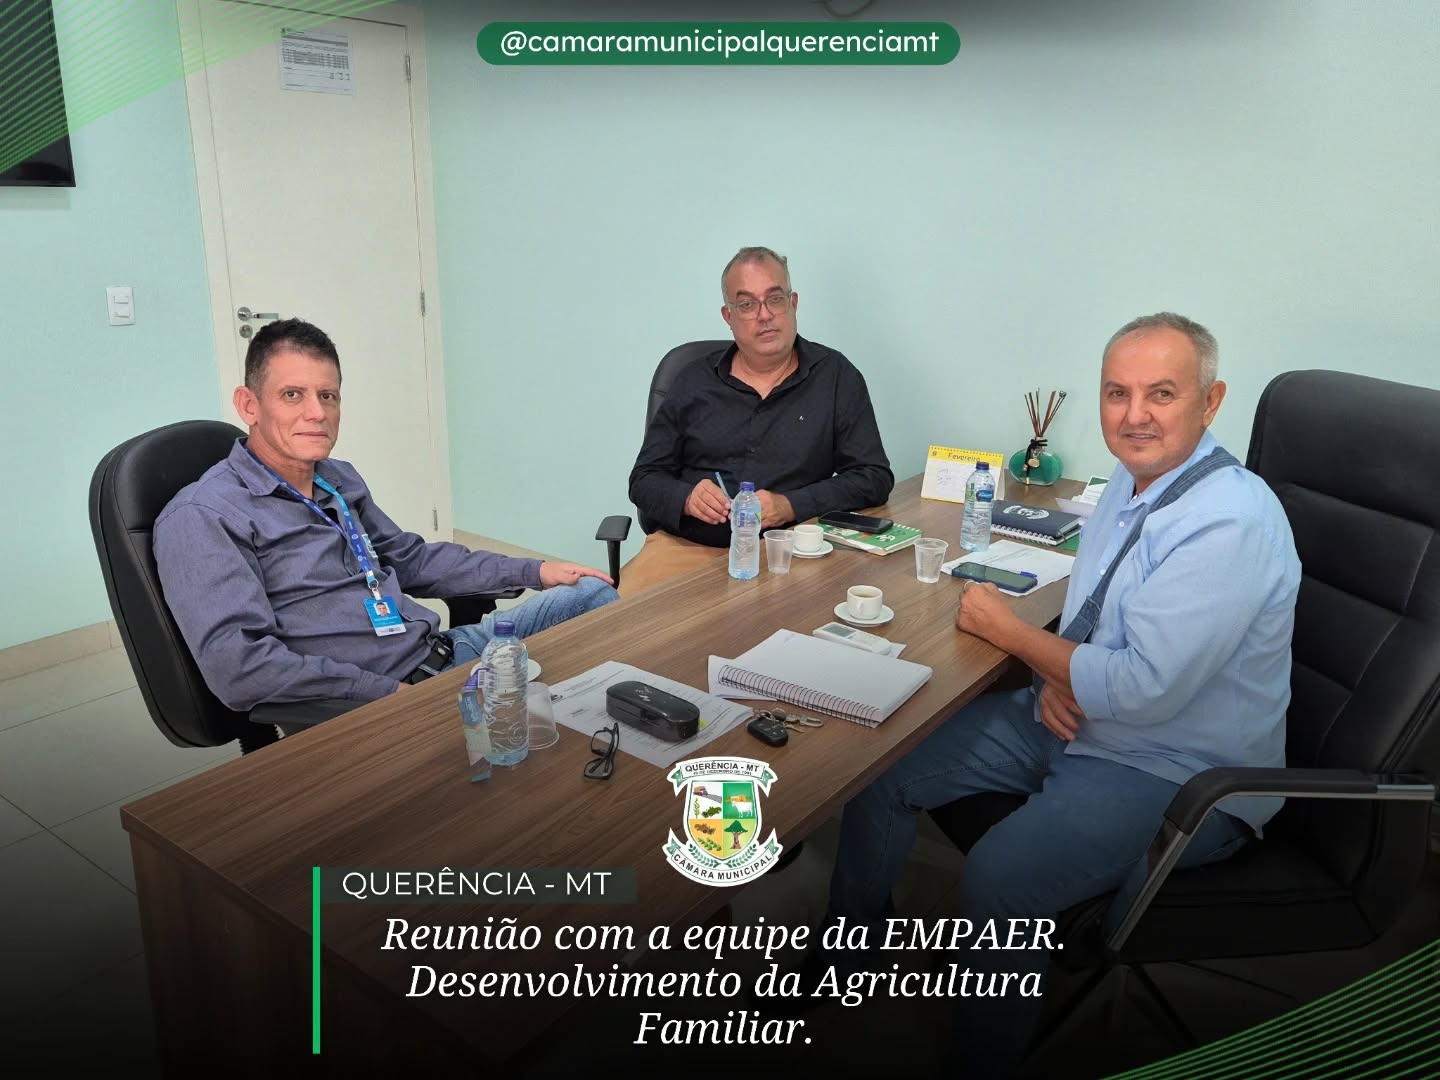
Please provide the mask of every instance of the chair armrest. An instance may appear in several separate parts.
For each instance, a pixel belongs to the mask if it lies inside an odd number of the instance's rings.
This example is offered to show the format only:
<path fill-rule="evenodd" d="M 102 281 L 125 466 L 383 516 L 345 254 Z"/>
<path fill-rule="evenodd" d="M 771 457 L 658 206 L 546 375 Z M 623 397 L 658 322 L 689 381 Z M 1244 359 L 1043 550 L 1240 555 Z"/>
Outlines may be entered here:
<path fill-rule="evenodd" d="M 1366 773 L 1347 769 L 1299 769 L 1244 767 L 1217 767 L 1197 773 L 1180 788 L 1165 813 L 1161 826 L 1147 853 L 1147 877 L 1105 945 L 1111 954 L 1119 952 L 1190 843 L 1205 817 L 1224 798 L 1235 795 L 1283 796 L 1289 798 L 1360 799 L 1376 801 L 1434 801 L 1437 791 L 1436 784 L 1422 776 Z"/>
<path fill-rule="evenodd" d="M 288 733 L 293 729 L 313 726 L 360 707 L 364 702 L 348 699 L 318 699 L 310 701 L 260 704 L 250 711 L 247 718 L 254 723 L 279 726 Z"/>
<path fill-rule="evenodd" d="M 630 517 L 622 515 L 612 515 L 603 519 L 595 535 L 595 540 L 609 542 L 622 542 L 627 539 L 632 521 Z"/>
<path fill-rule="evenodd" d="M 1358 770 L 1233 767 L 1217 767 L 1200 772 L 1184 784 L 1165 812 L 1165 818 L 1174 828 L 1185 834 L 1193 834 L 1211 809 L 1225 798 L 1236 795 L 1302 798 L 1353 798 L 1377 800 L 1434 800 L 1437 786 L 1418 776 L 1366 773 Z"/>
<path fill-rule="evenodd" d="M 604 541 L 607 545 L 608 567 L 610 577 L 617 589 L 620 583 L 620 545 L 628 536 L 632 518 L 622 515 L 612 515 L 603 519 L 595 535 L 596 540 Z"/>

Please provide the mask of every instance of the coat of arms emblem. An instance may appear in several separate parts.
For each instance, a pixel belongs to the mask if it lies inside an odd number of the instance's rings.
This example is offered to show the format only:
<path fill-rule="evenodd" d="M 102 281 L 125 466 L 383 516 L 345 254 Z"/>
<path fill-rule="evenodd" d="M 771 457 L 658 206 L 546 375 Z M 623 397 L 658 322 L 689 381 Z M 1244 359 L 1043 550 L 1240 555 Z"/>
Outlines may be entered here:
<path fill-rule="evenodd" d="M 762 800 L 777 777 L 766 763 L 750 759 L 706 758 L 678 762 L 670 775 L 675 793 L 683 793 L 683 839 L 672 830 L 664 849 L 667 859 L 678 872 L 703 883 L 726 886 L 742 884 L 767 871 L 777 860 L 782 849 L 774 830 L 761 841 Z"/>

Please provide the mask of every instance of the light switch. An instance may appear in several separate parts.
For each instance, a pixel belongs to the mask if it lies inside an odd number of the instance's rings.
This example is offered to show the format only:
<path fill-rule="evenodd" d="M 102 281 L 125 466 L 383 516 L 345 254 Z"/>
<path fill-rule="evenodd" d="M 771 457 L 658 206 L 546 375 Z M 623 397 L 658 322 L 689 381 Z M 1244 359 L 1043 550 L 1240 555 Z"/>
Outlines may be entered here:
<path fill-rule="evenodd" d="M 107 294 L 109 317 L 109 322 L 111 326 L 132 325 L 135 321 L 134 317 L 133 296 L 132 288 L 128 286 L 107 287 Z"/>

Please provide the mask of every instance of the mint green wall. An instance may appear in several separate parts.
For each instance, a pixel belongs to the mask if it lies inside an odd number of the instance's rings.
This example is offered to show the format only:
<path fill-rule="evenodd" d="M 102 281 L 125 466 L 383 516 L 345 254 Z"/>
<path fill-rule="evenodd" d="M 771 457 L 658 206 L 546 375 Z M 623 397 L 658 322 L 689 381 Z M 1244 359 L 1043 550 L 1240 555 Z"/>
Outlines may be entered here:
<path fill-rule="evenodd" d="M 456 525 L 590 563 L 604 558 L 592 530 L 604 514 L 631 511 L 625 492 L 654 361 L 676 341 L 722 335 L 717 272 L 738 245 L 765 242 L 791 255 L 802 333 L 842 349 L 867 373 L 897 475 L 919 471 L 928 442 L 1012 448 L 1025 439 L 1024 389 L 1065 387 L 1072 394 L 1052 432 L 1073 476 L 1107 467 L 1093 407 L 1098 347 L 1130 315 L 1172 306 L 1208 323 L 1219 337 L 1230 396 L 1216 425 L 1221 439 L 1243 452 L 1255 399 L 1273 373 L 1300 366 L 1339 367 L 1432 386 L 1440 349 L 1440 211 L 1432 194 L 1440 147 L 1431 135 L 1440 79 L 1433 57 L 1440 10 L 1428 3 L 1174 3 L 921 5 L 875 0 L 867 19 L 945 18 L 961 32 L 961 55 L 946 68 L 491 68 L 475 55 L 474 36 L 488 18 L 565 17 L 566 7 L 425 0 Z M 178 81 L 74 132 L 77 189 L 0 189 L 0 382 L 6 407 L 0 564 L 7 568 L 0 647 L 109 618 L 86 518 L 85 491 L 98 457 L 135 431 L 183 417 L 219 415 L 216 374 L 184 95 Z M 690 5 L 688 17 L 813 18 L 817 5 Z M 135 287 L 137 325 L 107 327 L 104 287 Z M 643 5 L 611 6 L 612 17 L 645 17 Z"/>
<path fill-rule="evenodd" d="M 198 208 L 183 87 L 176 82 L 71 133 L 78 185 L 72 189 L 0 188 L 0 372 L 5 418 L 0 434 L 1 565 L 4 571 L 0 648 L 111 618 L 89 528 L 86 497 L 93 468 L 108 449 L 145 428 L 178 419 L 217 416 L 218 392 Z M 136 323 L 128 327 L 109 327 L 105 288 L 126 283 L 134 288 Z M 65 66 L 67 23 L 57 26 Z M 83 74 L 65 67 L 67 84 Z"/>
<path fill-rule="evenodd" d="M 919 4 L 877 0 L 861 18 L 949 20 L 963 40 L 959 58 L 944 68 L 490 67 L 476 56 L 475 34 L 491 18 L 644 17 L 644 5 L 491 4 L 426 0 L 426 14 L 456 525 L 587 562 L 604 558 L 592 532 L 601 515 L 629 511 L 625 482 L 639 444 L 645 391 L 655 361 L 673 343 L 726 334 L 719 315 L 718 270 L 740 244 L 766 243 L 791 256 L 801 333 L 845 351 L 867 375 L 897 476 L 919 472 L 929 442 L 1014 450 L 1029 433 L 1022 393 L 1037 386 L 1071 392 L 1051 435 L 1072 476 L 1110 467 L 1096 421 L 1098 352 L 1110 332 L 1134 315 L 1172 307 L 1215 331 L 1230 392 L 1216 434 L 1243 457 L 1256 398 L 1271 375 L 1300 366 L 1342 368 L 1434 386 L 1440 351 L 1440 143 L 1432 135 L 1440 96 L 1440 9 L 1430 1 L 1361 6 L 1348 1 Z M 819 7 L 795 3 L 684 5 L 687 18 L 814 18 Z M 676 8 L 653 5 L 654 17 L 680 17 Z"/>

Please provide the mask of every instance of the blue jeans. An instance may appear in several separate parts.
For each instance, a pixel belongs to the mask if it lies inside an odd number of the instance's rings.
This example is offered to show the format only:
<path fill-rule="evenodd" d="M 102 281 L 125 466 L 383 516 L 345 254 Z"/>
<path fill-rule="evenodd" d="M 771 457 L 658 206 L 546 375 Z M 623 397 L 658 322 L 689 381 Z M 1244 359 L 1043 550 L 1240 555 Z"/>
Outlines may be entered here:
<path fill-rule="evenodd" d="M 1050 918 L 1086 899 L 1117 890 L 1105 922 L 1106 931 L 1116 925 L 1145 878 L 1145 854 L 1179 785 L 1110 760 L 1062 752 L 1066 744 L 1033 719 L 1033 695 L 1030 689 L 981 695 L 845 806 L 830 899 L 831 915 L 871 925 L 871 941 L 890 910 L 890 893 L 912 847 L 919 813 L 968 795 L 991 791 L 1027 796 L 1025 804 L 992 828 L 972 848 L 963 866 L 958 915 L 979 926 L 989 919 Z M 1016 994 L 1017 979 L 1006 996 L 959 998 L 949 1075 L 1010 1076 L 1018 1070 L 1027 1050 L 1044 999 Z M 1247 824 L 1216 811 L 1207 817 L 1178 865 L 1193 866 L 1229 857 L 1252 835 Z M 1046 950 L 977 949 L 953 958 L 978 974 L 1044 974 L 1048 961 Z"/>
<path fill-rule="evenodd" d="M 450 628 L 444 635 L 454 644 L 454 654 L 446 670 L 464 664 L 472 664 L 478 659 L 493 636 L 495 621 L 499 618 L 514 622 L 517 637 L 522 639 L 617 600 L 619 596 L 613 587 L 596 578 L 583 576 L 575 585 L 557 586 L 547 589 L 507 610 L 488 613 L 479 623 Z"/>

